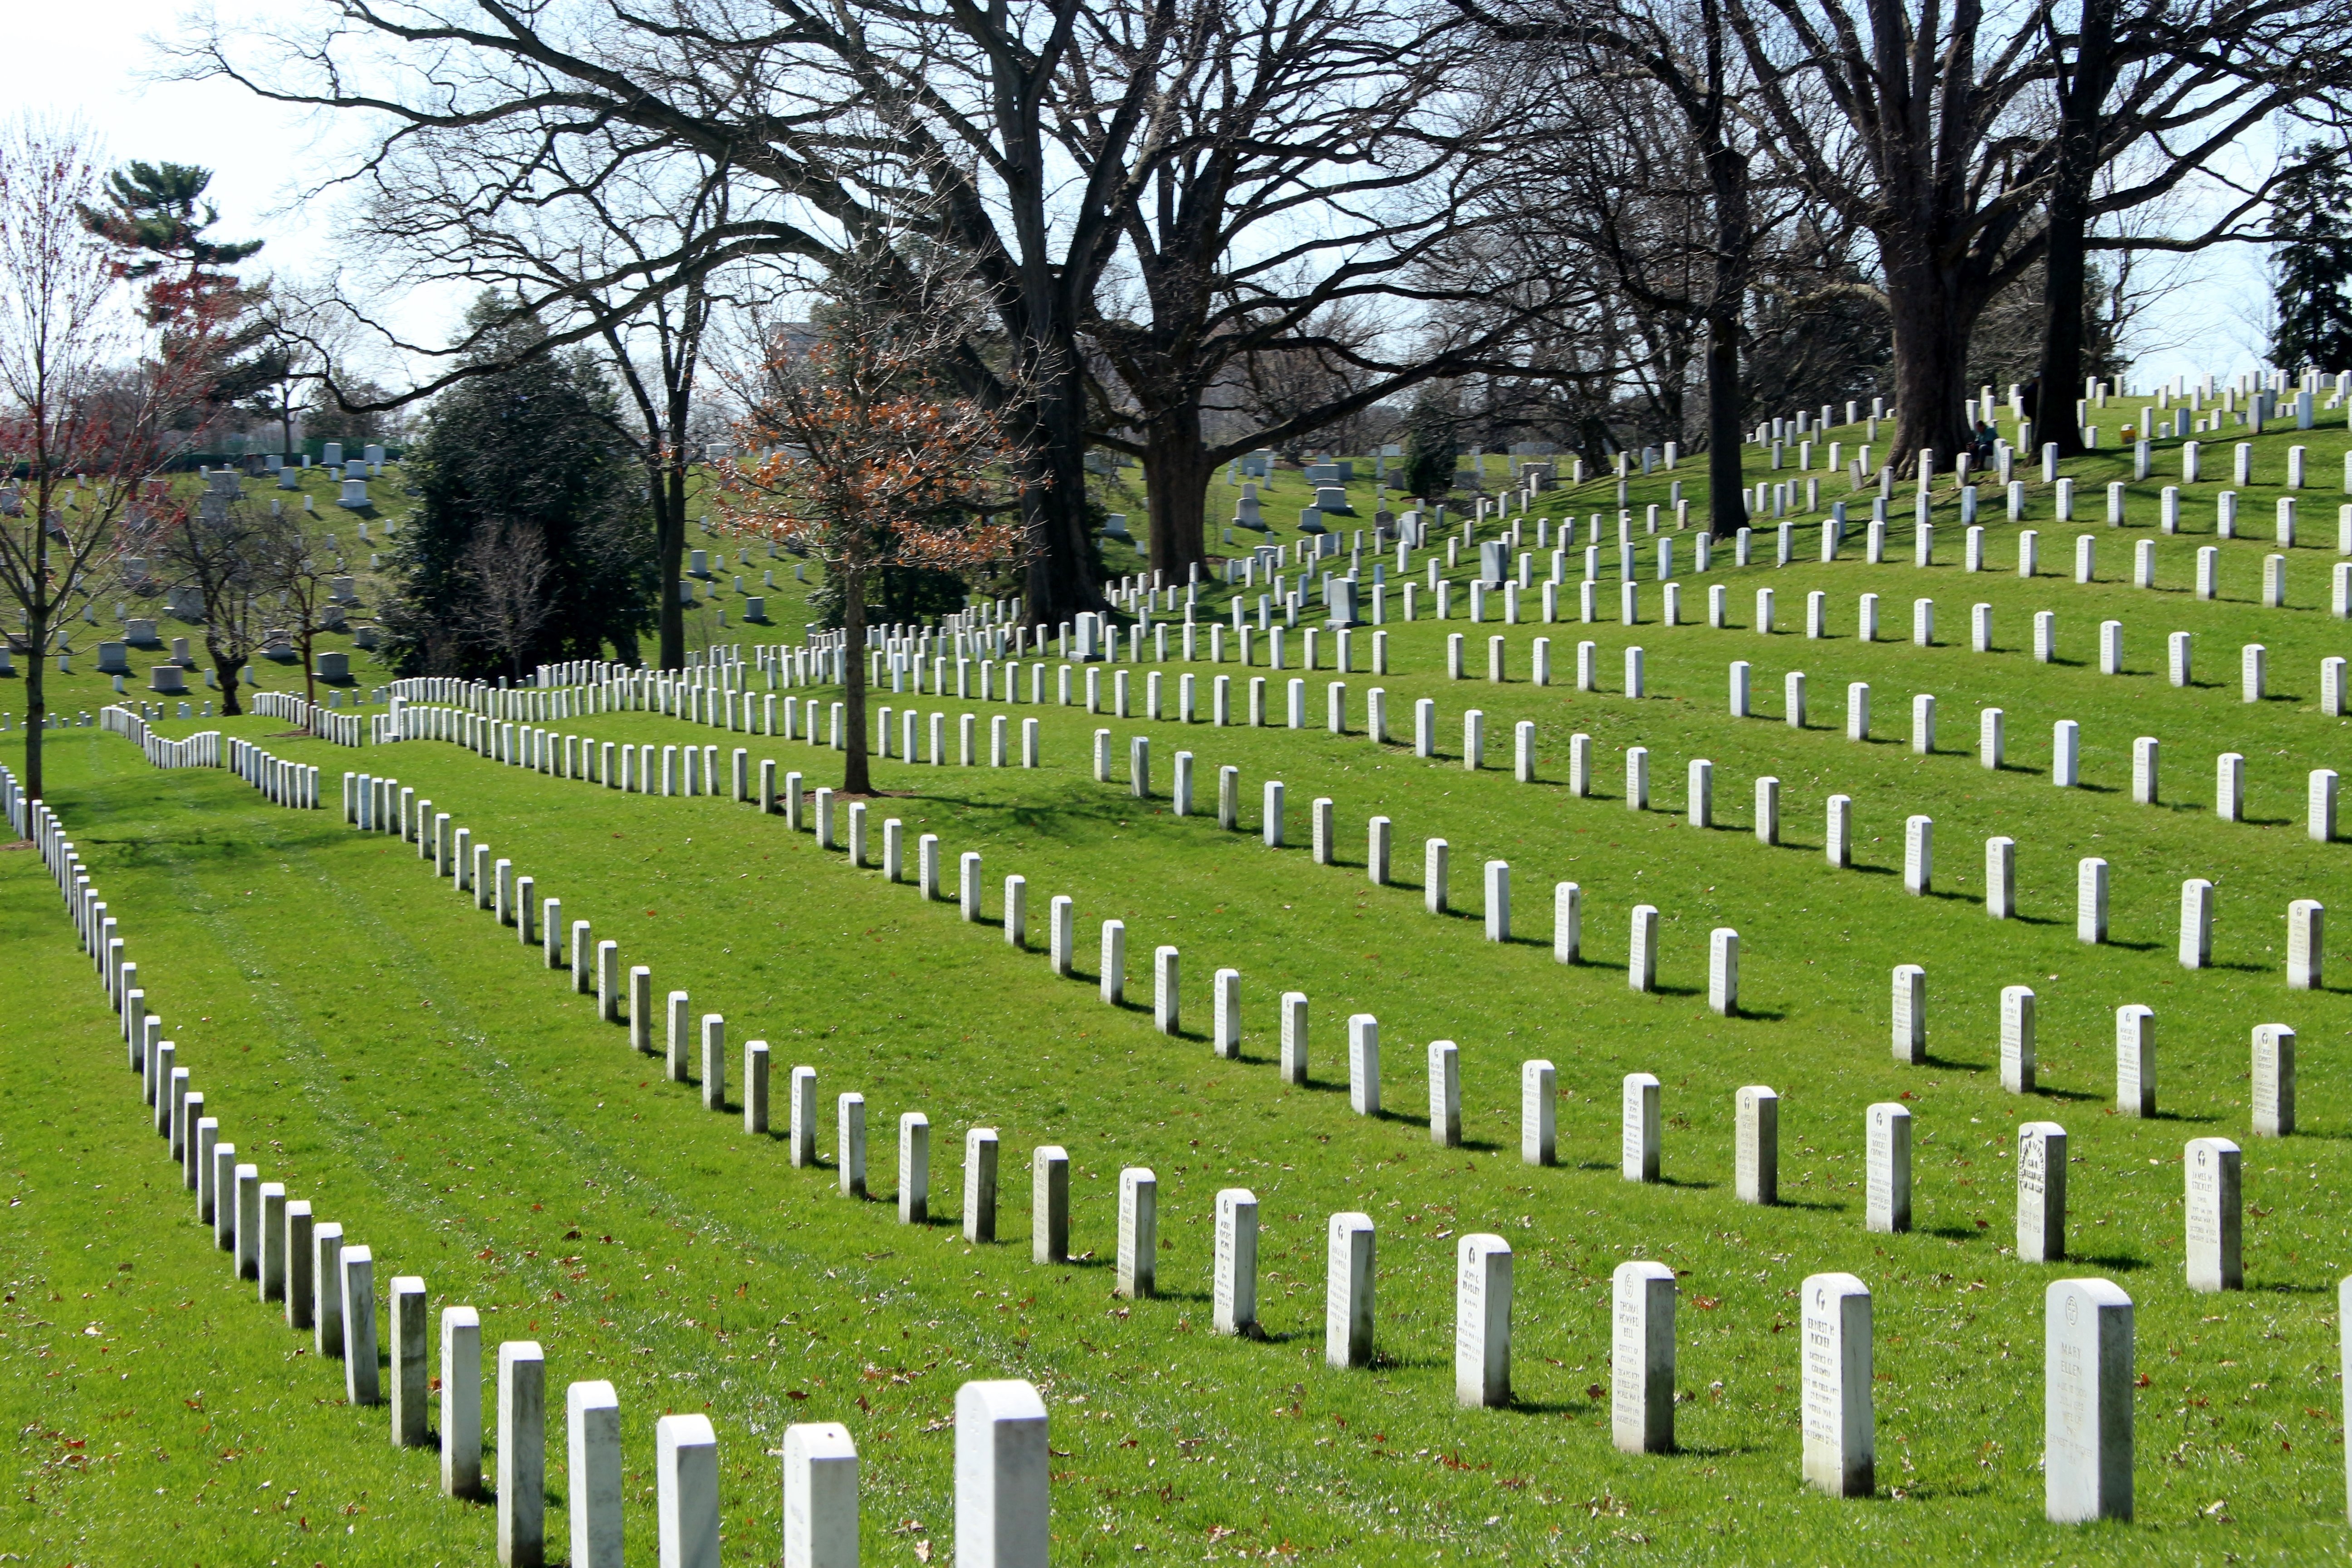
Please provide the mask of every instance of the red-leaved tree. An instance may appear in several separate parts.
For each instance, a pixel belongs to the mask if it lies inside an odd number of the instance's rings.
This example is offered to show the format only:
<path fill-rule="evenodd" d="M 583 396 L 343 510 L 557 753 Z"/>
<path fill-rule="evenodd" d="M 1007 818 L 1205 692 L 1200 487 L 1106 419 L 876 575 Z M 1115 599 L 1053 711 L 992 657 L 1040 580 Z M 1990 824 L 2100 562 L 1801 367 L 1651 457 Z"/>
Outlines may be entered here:
<path fill-rule="evenodd" d="M 868 589 L 887 568 L 928 568 L 966 574 L 1013 563 L 1021 556 L 1024 536 L 1013 480 L 1021 454 L 1001 413 L 958 393 L 947 376 L 948 355 L 960 351 L 961 300 L 950 279 L 928 276 L 881 255 L 829 279 L 814 339 L 796 348 L 788 332 L 769 332 L 757 369 L 741 389 L 750 411 L 738 431 L 748 446 L 771 453 L 755 465 L 732 471 L 717 500 L 718 515 L 737 535 L 767 539 L 818 560 L 841 594 L 847 653 L 845 663 L 847 751 L 842 791 L 852 795 L 871 795 L 866 706 L 866 612 Z"/>
<path fill-rule="evenodd" d="M 213 384 L 215 314 L 196 300 L 169 323 L 145 321 L 119 256 L 85 228 L 79 213 L 102 196 L 103 174 L 80 129 L 22 119 L 0 128 L 0 588 L 22 619 L 16 644 L 26 655 L 26 788 L 44 795 L 45 661 L 64 624 L 113 567 L 124 526 L 189 434 L 178 428 L 184 413 L 203 404 Z"/>

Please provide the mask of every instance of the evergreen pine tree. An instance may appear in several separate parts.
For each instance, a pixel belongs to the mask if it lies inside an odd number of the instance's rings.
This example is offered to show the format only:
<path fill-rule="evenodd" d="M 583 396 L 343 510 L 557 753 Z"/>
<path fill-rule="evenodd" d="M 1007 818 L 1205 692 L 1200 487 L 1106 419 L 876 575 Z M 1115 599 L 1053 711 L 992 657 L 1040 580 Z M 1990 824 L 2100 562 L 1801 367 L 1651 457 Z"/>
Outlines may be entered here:
<path fill-rule="evenodd" d="M 618 399 L 602 367 L 586 353 L 522 356 L 512 334 L 494 334 L 479 350 L 485 360 L 520 364 L 458 383 L 435 402 L 404 460 L 420 501 L 392 559 L 394 594 L 384 613 L 391 660 L 400 675 L 443 674 L 491 678 L 526 674 L 541 662 L 585 658 L 637 658 L 637 639 L 654 628 L 657 576 L 643 469 L 618 435 Z M 468 315 L 477 330 L 509 306 L 487 295 Z M 513 333 L 539 332 L 528 322 Z"/>
<path fill-rule="evenodd" d="M 2271 234 L 2280 243 L 2273 258 L 2277 321 L 2271 354 L 2273 364 L 2293 371 L 2310 365 L 2331 371 L 2352 370 L 2352 171 L 2340 153 L 2315 142 L 2298 154 L 2299 166 L 2284 181 L 2273 204 Z"/>

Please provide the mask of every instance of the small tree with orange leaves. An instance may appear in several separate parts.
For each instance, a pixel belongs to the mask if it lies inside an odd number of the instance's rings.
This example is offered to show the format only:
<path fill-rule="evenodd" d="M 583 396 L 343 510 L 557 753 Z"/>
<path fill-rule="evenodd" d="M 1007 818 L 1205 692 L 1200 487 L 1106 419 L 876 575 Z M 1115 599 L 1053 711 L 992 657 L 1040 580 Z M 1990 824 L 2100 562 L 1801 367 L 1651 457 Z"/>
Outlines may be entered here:
<path fill-rule="evenodd" d="M 943 373 L 961 339 L 952 289 L 883 257 L 856 276 L 833 279 L 815 340 L 797 349 L 782 334 L 772 334 L 739 431 L 746 443 L 772 454 L 730 479 L 718 499 L 717 513 L 731 532 L 772 541 L 817 559 L 840 591 L 844 610 L 846 742 L 843 794 L 870 795 L 865 647 L 867 589 L 885 569 L 913 567 L 968 573 L 1014 562 L 1024 541 L 1011 479 L 1019 455 L 1000 413 L 950 389 Z"/>

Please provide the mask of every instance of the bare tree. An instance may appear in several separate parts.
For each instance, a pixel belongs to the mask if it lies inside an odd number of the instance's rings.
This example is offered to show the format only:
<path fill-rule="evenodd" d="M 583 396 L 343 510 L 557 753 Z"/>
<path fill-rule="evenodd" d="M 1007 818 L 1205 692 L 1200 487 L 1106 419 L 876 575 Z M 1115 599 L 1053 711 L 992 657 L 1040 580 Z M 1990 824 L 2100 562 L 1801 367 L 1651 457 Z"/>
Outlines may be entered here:
<path fill-rule="evenodd" d="M 2232 192 L 2228 208 L 2198 234 L 2177 237 L 2116 233 L 2086 237 L 2095 219 L 2129 212 L 2208 171 L 2218 154 L 2269 115 L 2343 86 L 2345 41 L 2338 8 L 2315 0 L 2093 0 L 2079 16 L 2057 0 L 2031 0 L 1990 13 L 1976 0 L 1720 0 L 1756 80 L 1751 110 L 1769 127 L 1769 148 L 1813 196 L 1877 240 L 1880 285 L 1892 324 L 1898 422 L 1893 451 L 1906 468 L 1923 448 L 1951 452 L 1966 442 L 1964 372 L 1970 331 L 1988 302 L 2055 247 L 2047 324 L 2058 358 L 2045 361 L 2045 416 L 2066 405 L 2080 351 L 2081 248 L 2186 248 L 2257 236 L 2240 223 L 2263 203 L 2269 181 Z M 2097 170 L 2133 153 L 2147 160 L 2145 178 L 2097 191 Z"/>
<path fill-rule="evenodd" d="M 341 627 L 341 607 L 334 601 L 332 578 L 314 555 L 298 514 L 289 512 L 257 520 L 253 552 L 267 618 L 278 620 L 279 627 L 293 642 L 301 662 L 306 700 L 316 702 L 316 640 L 320 634 Z M 266 605 L 269 595 L 275 595 L 275 605 Z"/>
<path fill-rule="evenodd" d="M 909 566 L 962 573 L 1017 564 L 1025 530 L 1003 519 L 1016 513 L 1012 482 L 1023 468 L 998 409 L 954 390 L 951 363 L 970 336 L 971 316 L 986 297 L 960 268 L 918 247 L 917 258 L 873 253 L 830 273 L 814 342 L 777 333 L 745 385 L 745 438 L 771 450 L 758 468 L 735 479 L 720 500 L 720 514 L 738 533 L 780 542 L 820 560 L 843 594 L 846 738 L 844 792 L 871 795 L 866 706 L 866 614 L 869 591 L 887 571 Z M 909 278 L 924 286 L 910 297 Z"/>
<path fill-rule="evenodd" d="M 199 308 L 150 328 L 142 323 L 110 251 L 84 229 L 78 211 L 100 201 L 103 176 L 84 132 L 74 127 L 19 120 L 0 132 L 0 461 L 25 477 L 0 499 L 0 587 L 22 616 L 26 653 L 26 788 L 37 796 L 45 789 L 46 655 L 74 599 L 87 600 L 97 579 L 113 566 L 122 522 L 182 437 L 174 427 L 184 414 L 203 407 L 210 384 L 212 316 Z"/>
<path fill-rule="evenodd" d="M 1727 537 L 1746 521 L 1742 473 L 1740 353 L 1744 310 L 1761 240 L 1774 220 L 1758 214 L 1755 186 L 1756 129 L 1740 110 L 1748 84 L 1721 0 L 1451 0 L 1506 41 L 1553 46 L 1559 104 L 1575 122 L 1588 210 L 1593 213 L 1590 243 L 1629 298 L 1652 313 L 1687 315 L 1704 322 L 1711 531 Z M 1698 266 L 1646 267 L 1632 245 L 1622 209 L 1652 199 L 1661 188 L 1681 190 L 1697 223 L 1683 249 Z M 1649 163 L 1648 174 L 1662 174 L 1686 160 L 1703 178 L 1692 183 L 1682 169 L 1667 179 L 1620 183 L 1594 177 L 1594 167 L 1622 166 L 1630 157 Z M 1662 110 L 1679 127 L 1687 153 L 1656 147 Z"/>
<path fill-rule="evenodd" d="M 520 680 L 523 659 L 553 608 L 548 591 L 554 567 L 542 531 L 529 522 L 509 521 L 478 531 L 464 551 L 463 568 L 472 588 L 461 611 L 460 634 L 507 661 L 512 679 Z"/>
<path fill-rule="evenodd" d="M 199 496 L 195 510 L 174 506 L 165 517 L 152 517 L 142 543 L 151 550 L 149 578 L 194 592 L 202 612 L 204 641 L 222 692 L 222 713 L 232 716 L 242 712 L 238 693 L 244 670 L 263 641 L 265 631 L 264 593 L 270 584 L 277 531 L 251 501 L 224 489 L 210 489 Z M 164 500 L 161 493 L 151 496 L 151 506 Z"/>
<path fill-rule="evenodd" d="M 704 269 L 700 258 L 733 225 L 735 171 L 688 149 L 610 127 L 562 134 L 553 122 L 563 111 L 544 106 L 539 114 L 459 127 L 427 126 L 366 168 L 373 276 L 400 288 L 440 280 L 488 281 L 509 294 L 539 300 L 541 321 L 559 333 L 576 322 L 592 323 L 635 416 L 614 426 L 644 467 L 661 575 L 657 618 L 660 667 L 682 668 L 686 643 L 680 593 L 688 510 L 700 453 L 694 428 L 706 334 L 722 300 L 723 274 Z"/>
<path fill-rule="evenodd" d="M 1492 308 L 1557 268 L 1499 279 L 1491 266 L 1513 252 L 1461 245 L 1451 266 L 1431 264 L 1443 248 L 1503 215 L 1479 198 L 1498 148 L 1515 138 L 1516 100 L 1456 86 L 1481 39 L 1448 13 L 1369 0 L 1263 0 L 1250 6 L 1097 7 L 1085 14 L 1086 47 L 1073 53 L 1058 143 L 1091 179 L 1122 179 L 1136 194 L 1117 211 L 1125 248 L 1091 303 L 1090 331 L 1118 376 L 1095 438 L 1143 459 L 1152 566 L 1179 582 L 1204 557 L 1202 523 L 1208 483 L 1217 465 L 1260 444 L 1290 447 L 1430 378 L 1499 359 L 1521 317 Z M 1145 81 L 1156 120 L 1149 155 L 1128 156 L 1115 110 L 1133 98 Z M 1258 426 L 1213 440 L 1202 417 L 1237 380 Z M 1446 317 L 1443 306 L 1471 300 L 1491 308 Z"/>

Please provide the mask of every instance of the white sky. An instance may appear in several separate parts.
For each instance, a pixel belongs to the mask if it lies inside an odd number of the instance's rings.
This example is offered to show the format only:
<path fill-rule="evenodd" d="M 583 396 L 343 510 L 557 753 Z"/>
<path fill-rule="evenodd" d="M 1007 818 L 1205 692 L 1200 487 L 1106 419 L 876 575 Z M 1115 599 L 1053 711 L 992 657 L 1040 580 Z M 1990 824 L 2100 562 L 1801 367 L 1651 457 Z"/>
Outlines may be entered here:
<path fill-rule="evenodd" d="M 81 61 L 86 68 L 13 73 L 11 108 L 77 116 L 97 131 L 110 160 L 144 159 L 201 164 L 215 171 L 210 195 L 221 211 L 221 237 L 268 241 L 257 262 L 299 276 L 327 270 L 337 259 L 338 237 L 332 200 L 304 205 L 298 199 L 304 186 L 331 172 L 328 161 L 348 132 L 333 120 L 269 104 L 227 83 L 160 84 L 144 74 L 158 63 L 147 38 L 175 31 L 184 0 L 80 0 L 70 5 L 28 3 L 13 6 L 10 32 L 19 60 Z M 2133 379 L 2145 384 L 2179 374 L 2229 374 L 2252 367 L 2266 340 L 2269 293 L 2263 258 L 2256 247 L 2232 245 L 2183 262 L 2184 285 L 2156 312 L 2160 322 L 2145 335 Z M 458 321 L 462 297 L 412 298 L 389 313 L 413 339 L 445 339 Z M 244 7 L 227 0 L 221 14 L 299 16 L 301 0 L 258 0 Z M 2269 144 L 2268 133 L 2247 139 Z"/>

